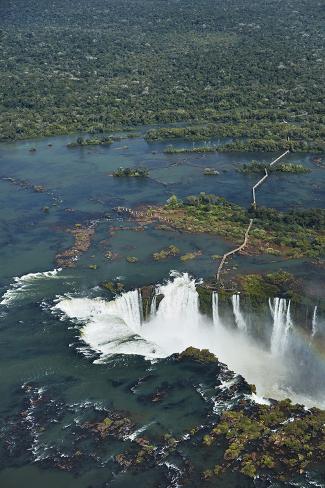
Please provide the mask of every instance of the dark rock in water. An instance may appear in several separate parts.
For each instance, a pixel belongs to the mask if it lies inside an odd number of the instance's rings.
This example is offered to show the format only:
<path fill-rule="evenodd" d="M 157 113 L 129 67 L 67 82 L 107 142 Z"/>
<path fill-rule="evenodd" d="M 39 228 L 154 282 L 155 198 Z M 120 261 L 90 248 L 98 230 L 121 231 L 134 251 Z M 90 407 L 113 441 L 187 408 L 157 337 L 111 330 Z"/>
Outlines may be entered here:
<path fill-rule="evenodd" d="M 155 294 L 155 288 L 153 285 L 149 285 L 141 288 L 140 291 L 142 299 L 143 311 L 143 318 L 146 320 L 150 315 L 151 305 L 153 298 Z"/>
<path fill-rule="evenodd" d="M 315 408 L 308 410 L 300 405 L 293 405 L 290 401 L 260 400 L 256 397 L 254 385 L 249 385 L 243 377 L 232 372 L 209 351 L 190 347 L 182 352 L 161 360 L 152 365 L 144 361 L 137 363 L 142 366 L 141 375 L 115 380 L 115 389 L 131 406 L 135 404 L 142 407 L 127 412 L 90 402 L 70 403 L 63 399 L 62 381 L 45 386 L 35 383 L 25 384 L 15 393 L 21 397 L 20 410 L 6 418 L 1 426 L 0 447 L 0 467 L 21 466 L 36 462 L 40 467 L 70 472 L 77 476 L 95 469 L 105 469 L 109 480 L 118 473 L 127 473 L 131 476 L 150 476 L 153 470 L 158 470 L 161 487 L 173 486 L 172 480 L 185 487 L 210 486 L 209 482 L 222 486 L 254 487 L 253 478 L 258 480 L 258 486 L 264 488 L 278 481 L 284 484 L 298 476 L 302 477 L 321 462 L 325 453 L 325 412 Z M 74 378 L 66 379 L 64 384 L 73 384 Z M 151 296 L 148 288 L 145 296 Z"/>
<path fill-rule="evenodd" d="M 132 423 L 130 419 L 114 412 L 110 417 L 106 416 L 104 419 L 99 422 L 88 422 L 82 425 L 81 428 L 89 431 L 98 435 L 103 439 L 109 436 L 122 439 L 131 433 Z"/>
<path fill-rule="evenodd" d="M 203 314 L 210 316 L 212 315 L 212 295 L 213 289 L 208 288 L 210 287 L 198 285 L 196 288 L 197 291 L 199 296 L 199 304 L 200 312 Z"/>

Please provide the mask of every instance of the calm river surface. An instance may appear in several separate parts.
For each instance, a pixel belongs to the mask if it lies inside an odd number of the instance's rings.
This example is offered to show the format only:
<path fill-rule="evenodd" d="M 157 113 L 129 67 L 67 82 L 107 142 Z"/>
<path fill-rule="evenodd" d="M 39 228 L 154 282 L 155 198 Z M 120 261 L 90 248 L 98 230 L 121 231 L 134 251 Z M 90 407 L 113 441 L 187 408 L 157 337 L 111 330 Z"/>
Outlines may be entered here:
<path fill-rule="evenodd" d="M 122 282 L 126 289 L 165 282 L 171 269 L 187 273 L 199 279 L 214 275 L 216 264 L 210 256 L 226 253 L 233 245 L 213 235 L 195 235 L 159 230 L 150 225 L 141 233 L 128 221 L 113 210 L 116 206 L 133 207 L 142 204 L 162 204 L 173 194 L 182 197 L 201 192 L 214 193 L 241 205 L 248 206 L 251 198 L 250 189 L 258 177 L 239 174 L 235 167 L 252 159 L 270 161 L 278 154 L 238 153 L 168 155 L 162 152 L 169 142 L 147 143 L 143 137 L 127 138 L 107 146 L 66 148 L 75 137 L 65 136 L 0 145 L 0 291 L 4 301 L 0 307 L 0 428 L 0 486 L 6 488 L 28 487 L 67 488 L 133 487 L 135 483 L 148 488 L 174 486 L 170 467 L 156 465 L 132 475 L 116 469 L 112 458 L 123 449 L 124 441 L 115 439 L 102 446 L 92 446 L 90 438 L 78 443 L 70 425 L 87 421 L 103 409 L 126 412 L 138 428 L 143 428 L 154 438 L 164 433 L 179 435 L 203 421 L 209 409 L 204 399 L 193 386 L 201 381 L 194 371 L 189 382 L 180 364 L 172 368 L 167 360 L 153 364 L 139 356 L 116 356 L 101 364 L 93 364 L 97 354 L 81 349 L 79 326 L 51 310 L 56 300 L 64 295 L 95 298 L 108 296 L 98 286 L 102 281 Z M 301 163 L 312 170 L 308 175 L 272 175 L 257 195 L 258 203 L 279 209 L 324 206 L 324 170 L 314 165 L 310 154 L 290 154 L 286 160 Z M 240 271 L 289 270 L 304 278 L 307 286 L 315 292 L 315 300 L 322 296 L 320 271 L 309 262 L 287 261 L 273 256 L 235 257 L 232 264 Z M 55 273 L 55 255 L 72 244 L 72 237 L 65 231 L 70 226 L 96 223 L 96 232 L 90 248 L 79 258 L 74 267 Z M 152 253 L 173 243 L 184 253 L 201 250 L 203 254 L 193 261 L 183 262 L 177 257 L 159 262 L 152 261 Z M 151 178 L 114 178 L 108 175 L 120 167 L 147 166 Z M 72 469 L 58 468 L 61 459 L 88 447 L 94 454 Z M 160 384 L 172 384 L 173 394 L 170 401 L 154 404 L 145 397 Z M 224 479 L 220 486 L 245 488 L 256 485 L 237 474 Z M 217 176 L 203 176 L 204 167 L 214 167 L 221 173 Z M 131 390 L 145 375 L 151 378 L 147 383 L 140 383 L 137 390 Z M 126 262 L 127 256 L 135 256 L 140 260 L 134 264 Z M 110 250 L 117 258 L 110 262 L 105 256 Z M 191 142 L 177 141 L 173 145 L 192 146 Z M 41 185 L 45 191 L 35 191 L 35 185 Z M 203 462 L 199 455 L 193 462 Z"/>

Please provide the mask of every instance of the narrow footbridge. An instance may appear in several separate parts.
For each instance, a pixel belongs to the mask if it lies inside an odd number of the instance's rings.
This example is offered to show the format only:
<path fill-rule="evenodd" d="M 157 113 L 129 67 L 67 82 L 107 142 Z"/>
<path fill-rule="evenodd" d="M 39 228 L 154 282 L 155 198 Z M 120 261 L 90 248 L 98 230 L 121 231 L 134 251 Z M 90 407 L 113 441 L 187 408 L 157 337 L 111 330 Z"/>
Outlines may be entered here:
<path fill-rule="evenodd" d="M 218 283 L 220 280 L 221 272 L 226 261 L 230 256 L 239 252 L 245 248 L 247 244 L 250 230 L 253 224 L 254 219 L 250 219 L 250 221 L 245 234 L 243 243 L 235 249 L 228 252 L 224 254 L 217 270 L 216 279 Z M 256 189 L 267 179 L 269 175 L 267 168 L 265 166 L 265 173 L 263 177 L 252 187 L 252 192 L 253 200 L 252 204 L 255 209 L 256 207 Z M 270 163 L 268 167 L 272 167 L 275 164 L 291 151 L 287 150 L 277 158 Z"/>
<path fill-rule="evenodd" d="M 266 180 L 269 175 L 268 170 L 267 172 L 267 167 L 265 167 L 265 175 L 254 185 L 252 189 L 253 201 L 253 206 L 256 207 L 256 195 L 255 190 Z M 291 151 L 287 150 L 281 155 L 269 164 L 269 167 L 271 167 L 290 152 Z"/>
<path fill-rule="evenodd" d="M 246 247 L 248 240 L 248 236 L 251 228 L 253 224 L 253 219 L 250 219 L 250 221 L 247 229 L 245 233 L 244 241 L 243 242 L 240 246 L 235 249 L 230 251 L 223 256 L 218 268 L 216 277 L 218 282 L 219 280 L 221 271 L 225 262 L 228 257 L 242 250 Z"/>

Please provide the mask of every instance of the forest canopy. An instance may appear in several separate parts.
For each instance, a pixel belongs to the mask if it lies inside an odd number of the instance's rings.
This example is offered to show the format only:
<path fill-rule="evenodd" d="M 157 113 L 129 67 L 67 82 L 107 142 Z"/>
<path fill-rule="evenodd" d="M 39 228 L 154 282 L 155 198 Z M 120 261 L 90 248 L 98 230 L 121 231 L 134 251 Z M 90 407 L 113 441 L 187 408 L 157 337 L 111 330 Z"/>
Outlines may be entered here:
<path fill-rule="evenodd" d="M 284 129 L 284 140 L 290 135 L 298 141 L 298 146 L 318 147 L 324 128 L 324 82 L 323 23 L 325 10 L 317 0 L 271 0 L 265 3 L 258 0 L 178 0 L 55 0 L 24 0 L 3 0 L 0 4 L 0 140 L 6 140 L 72 132 L 103 133 L 122 126 L 187 121 L 204 121 L 222 125 L 223 133 L 233 135 L 237 123 L 241 134 L 245 124 L 250 135 L 265 140 L 279 140 L 283 124 L 289 123 L 289 131 Z M 256 133 L 256 127 L 262 127 L 263 134 Z"/>

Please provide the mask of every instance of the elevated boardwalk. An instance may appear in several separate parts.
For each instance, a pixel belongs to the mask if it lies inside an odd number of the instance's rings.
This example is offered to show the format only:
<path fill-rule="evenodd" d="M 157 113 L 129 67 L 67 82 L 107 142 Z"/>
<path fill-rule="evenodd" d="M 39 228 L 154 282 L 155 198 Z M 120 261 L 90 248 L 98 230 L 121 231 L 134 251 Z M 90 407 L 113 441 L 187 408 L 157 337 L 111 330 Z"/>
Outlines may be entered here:
<path fill-rule="evenodd" d="M 244 249 L 247 244 L 250 230 L 253 224 L 253 219 L 250 220 L 248 227 L 246 231 L 243 243 L 238 247 L 224 254 L 217 270 L 216 279 L 218 283 L 220 280 L 221 272 L 226 261 L 230 256 Z M 269 174 L 265 166 L 265 174 L 252 188 L 252 193 L 253 199 L 252 204 L 256 209 L 256 189 L 268 178 Z M 268 167 L 271 167 L 284 157 L 291 151 L 287 150 L 277 158 L 270 163 Z"/>

